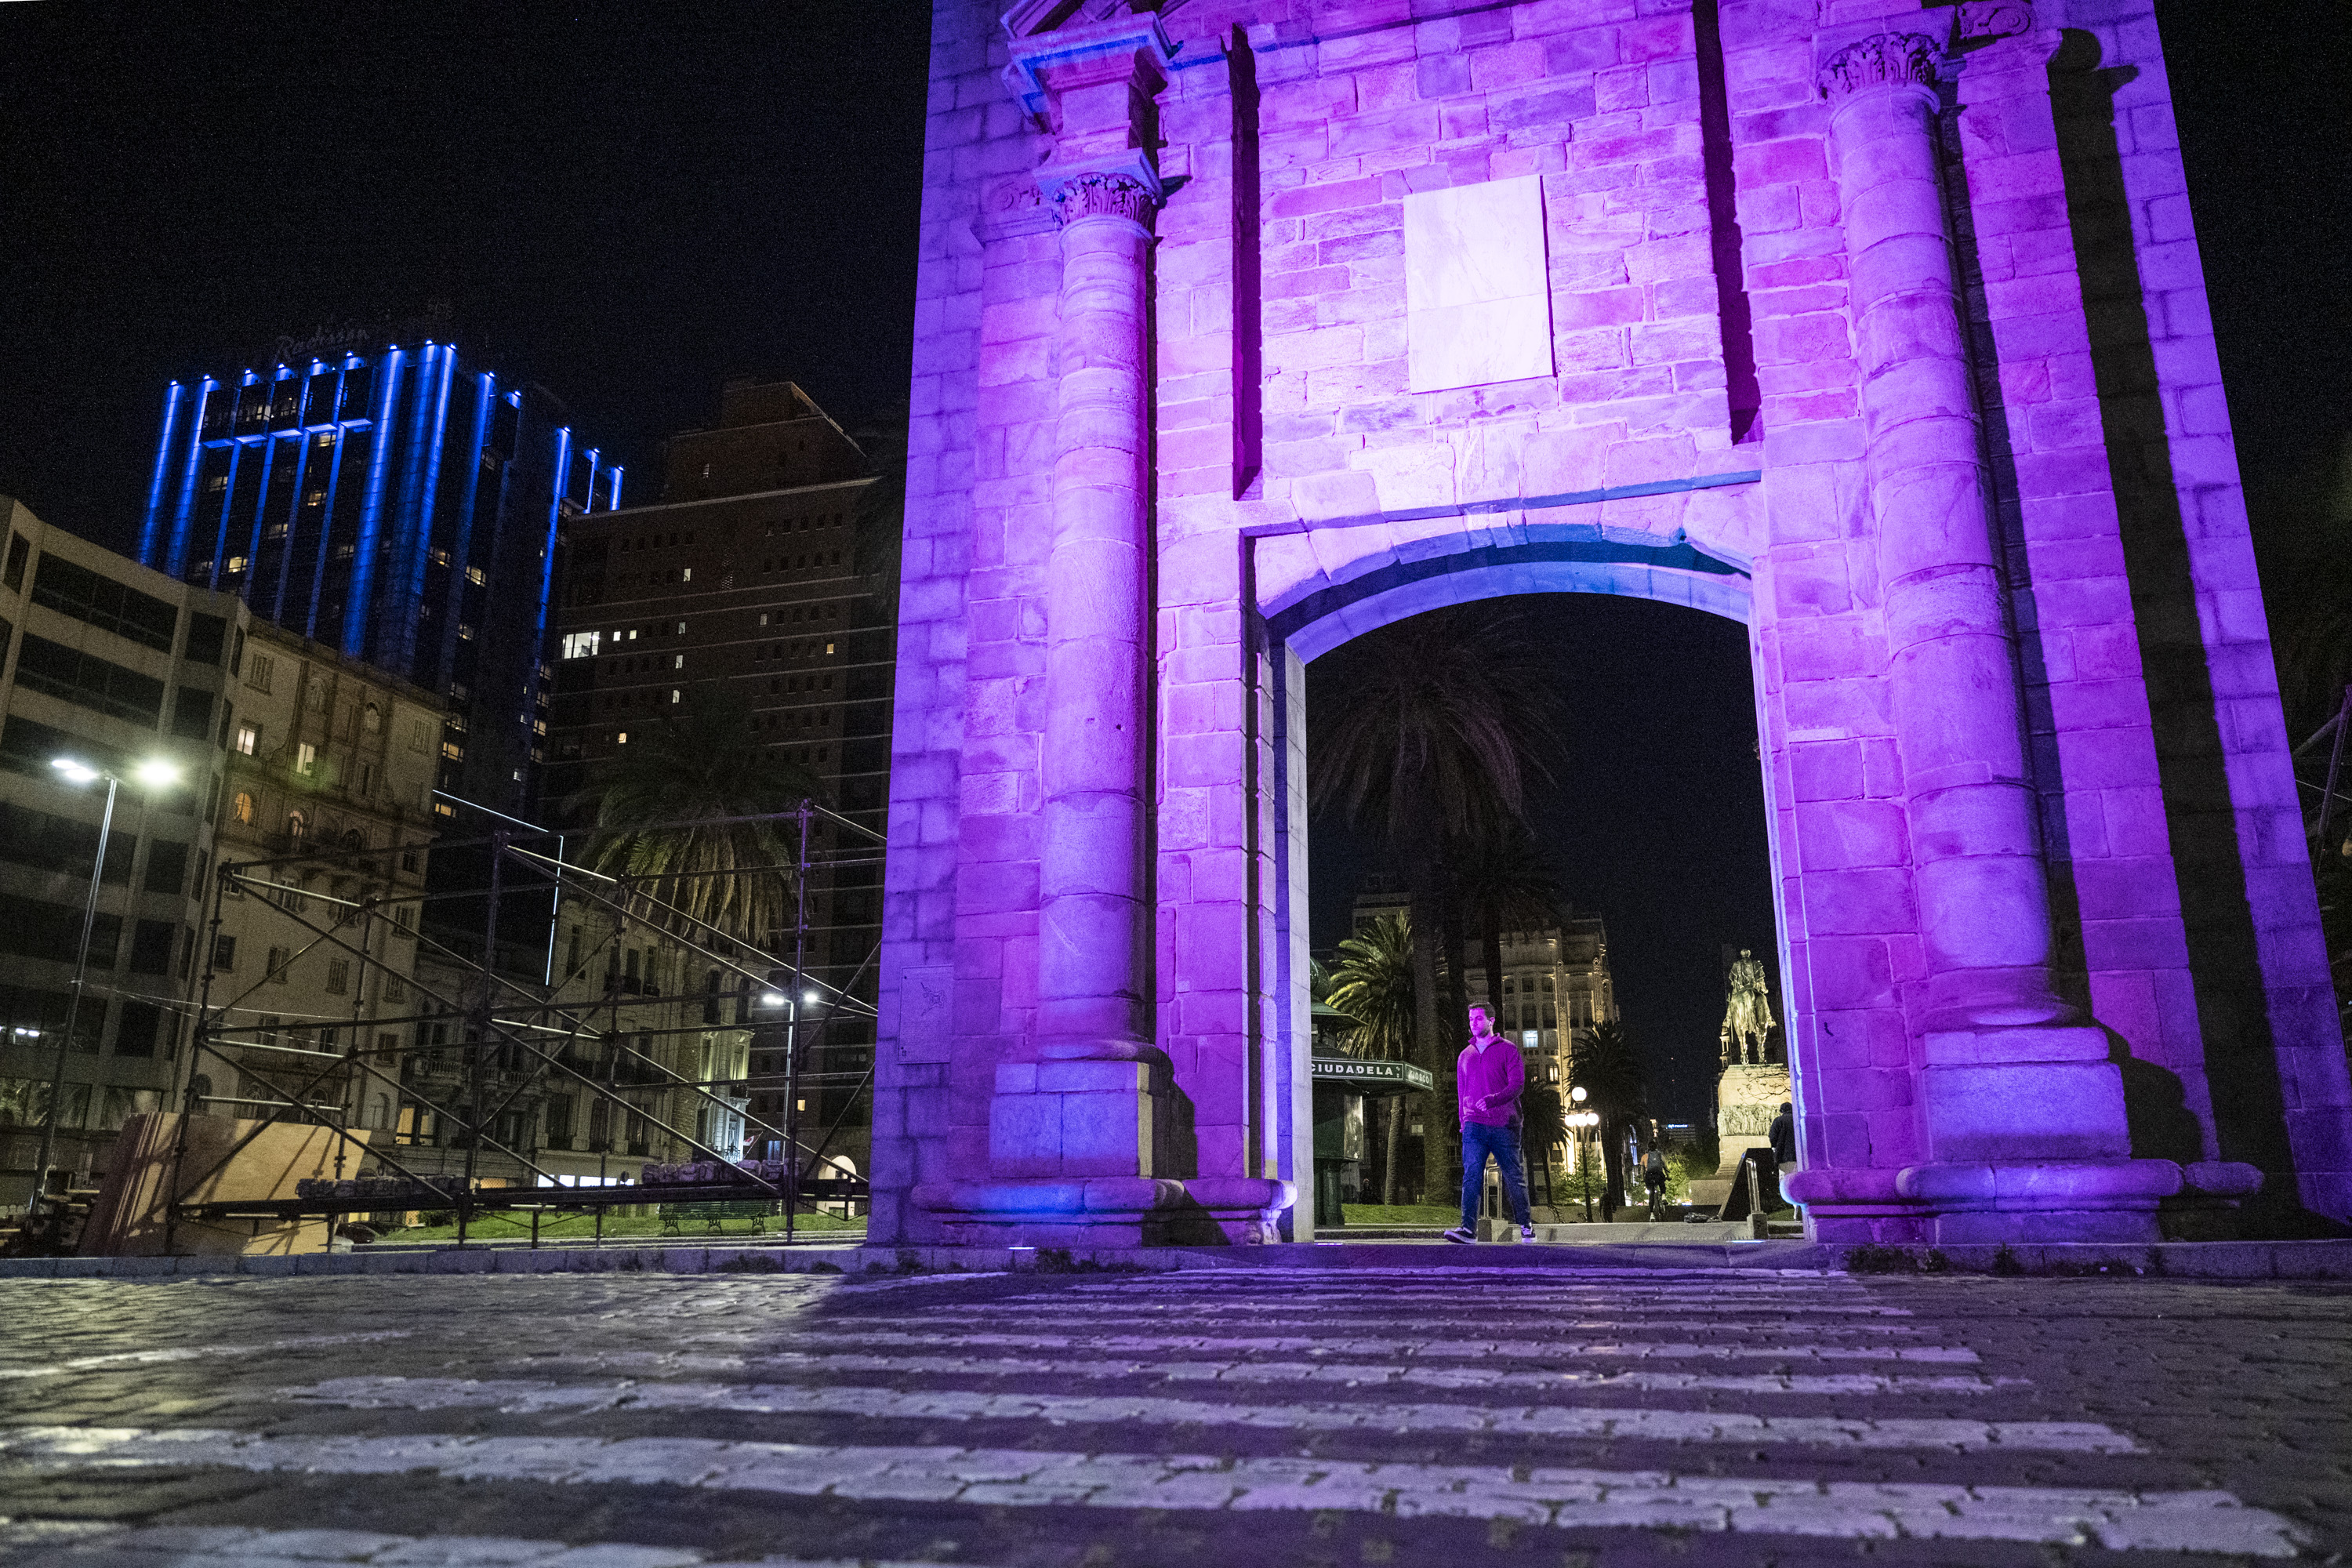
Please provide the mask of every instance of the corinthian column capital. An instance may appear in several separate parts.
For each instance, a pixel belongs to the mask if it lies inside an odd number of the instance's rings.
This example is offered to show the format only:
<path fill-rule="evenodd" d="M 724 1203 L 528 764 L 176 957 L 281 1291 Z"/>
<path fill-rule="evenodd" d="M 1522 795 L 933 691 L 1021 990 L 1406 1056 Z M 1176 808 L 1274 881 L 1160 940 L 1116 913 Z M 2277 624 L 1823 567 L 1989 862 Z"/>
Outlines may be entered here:
<path fill-rule="evenodd" d="M 1147 157 L 1138 150 L 1111 158 L 1053 163 L 1038 172 L 1039 190 L 1054 204 L 1064 226 L 1094 216 L 1122 219 L 1148 229 L 1162 195 L 1161 183 Z"/>
<path fill-rule="evenodd" d="M 1836 101 L 1872 88 L 1887 87 L 1933 89 L 1943 49 L 1933 38 L 1918 34 L 1890 33 L 1873 36 L 1841 49 L 1823 65 L 1816 78 L 1822 97 Z"/>

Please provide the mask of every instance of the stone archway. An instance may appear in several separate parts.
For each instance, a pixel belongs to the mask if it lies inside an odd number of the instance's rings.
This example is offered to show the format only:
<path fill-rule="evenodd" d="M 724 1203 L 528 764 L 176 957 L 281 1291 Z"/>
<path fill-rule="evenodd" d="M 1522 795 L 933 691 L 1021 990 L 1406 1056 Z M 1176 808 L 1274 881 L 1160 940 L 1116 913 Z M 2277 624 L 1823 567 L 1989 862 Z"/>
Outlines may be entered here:
<path fill-rule="evenodd" d="M 1806 1085 L 1800 1196 L 1821 1239 L 2152 1238 L 2161 1205 L 2215 1211 L 2257 1184 L 2278 1223 L 2352 1217 L 2352 1108 L 2153 26 L 2140 0 L 2070 22 L 2061 2 L 1905 8 L 1834 22 L 1697 3 L 1631 18 L 1568 3 L 1364 10 L 1328 37 L 1286 5 L 1169 11 L 1129 0 L 938 0 L 885 909 L 873 1235 L 886 1241 L 1223 1242 L 1279 1235 L 1303 1167 L 1287 976 L 1302 970 L 1284 709 L 1301 658 L 1406 610 L 1537 581 L 1649 595 L 1733 615 L 1745 579 L 1783 921 L 1790 1055 Z"/>
<path fill-rule="evenodd" d="M 1532 594 L 1591 594 L 1641 598 L 1716 616 L 1750 630 L 1749 665 L 1754 668 L 1751 581 L 1747 572 L 1690 542 L 1642 542 L 1601 537 L 1596 524 L 1566 521 L 1577 508 L 1552 508 L 1532 514 L 1552 520 L 1529 526 L 1515 518 L 1496 537 L 1485 527 L 1447 541 L 1423 537 L 1402 561 L 1389 542 L 1360 535 L 1362 554 L 1350 552 L 1351 533 L 1325 534 L 1299 557 L 1324 563 L 1303 580 L 1268 582 L 1260 574 L 1259 615 L 1265 631 L 1272 681 L 1274 747 L 1281 779 L 1273 792 L 1277 864 L 1283 882 L 1275 900 L 1275 959 L 1268 986 L 1283 999 L 1292 1093 L 1307 1082 L 1312 1034 L 1303 928 L 1309 905 L 1304 790 L 1294 783 L 1307 776 L 1306 667 L 1317 658 L 1381 628 L 1433 610 L 1489 599 Z M 1774 927 L 1781 973 L 1789 973 L 1789 915 L 1775 897 Z M 1312 1110 L 1303 1102 L 1287 1110 L 1297 1126 L 1309 1122 Z M 1752 487 L 1756 475 L 1735 473 L 1734 483 Z M 1776 864 L 1772 878 L 1776 891 L 1787 886 Z M 1580 510 L 1598 514 L 1599 502 L 1585 502 Z M 1311 1154 L 1301 1153 L 1301 1168 L 1311 1168 Z"/>

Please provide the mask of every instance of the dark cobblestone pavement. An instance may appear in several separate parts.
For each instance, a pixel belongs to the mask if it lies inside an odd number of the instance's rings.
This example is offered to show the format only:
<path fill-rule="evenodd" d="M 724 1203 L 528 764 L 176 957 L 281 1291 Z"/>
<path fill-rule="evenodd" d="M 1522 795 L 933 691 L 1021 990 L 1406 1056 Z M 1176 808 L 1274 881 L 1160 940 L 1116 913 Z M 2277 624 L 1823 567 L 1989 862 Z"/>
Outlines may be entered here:
<path fill-rule="evenodd" d="M 1066 1276 L 404 1277 L 0 1283 L 0 1567 L 327 1563 L 646 1568 L 740 1563 L 930 1562 L 1066 1568 L 1222 1564 L 2019 1563 L 2329 1561 L 2352 1543 L 2352 1288 L 2144 1280 L 1487 1271 L 1459 1252 L 1448 1267 L 1294 1276 L 1275 1270 Z"/>

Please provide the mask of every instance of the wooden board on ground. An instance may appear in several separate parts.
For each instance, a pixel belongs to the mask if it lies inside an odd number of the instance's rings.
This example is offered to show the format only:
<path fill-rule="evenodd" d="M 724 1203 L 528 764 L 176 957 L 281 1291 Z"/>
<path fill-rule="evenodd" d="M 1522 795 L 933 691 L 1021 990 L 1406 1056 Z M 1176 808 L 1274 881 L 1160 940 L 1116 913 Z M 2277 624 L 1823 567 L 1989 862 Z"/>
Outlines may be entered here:
<path fill-rule="evenodd" d="M 184 1124 L 188 1142 L 176 1179 L 190 1184 L 184 1203 L 294 1199 L 299 1180 L 356 1176 L 364 1155 L 362 1148 L 321 1127 L 158 1112 L 133 1116 L 125 1122 L 110 1156 L 107 1175 L 81 1233 L 81 1256 L 160 1256 L 165 1251 L 167 1184 L 174 1179 L 175 1153 Z M 204 1223 L 183 1217 L 173 1231 L 172 1251 L 182 1256 L 280 1255 L 327 1251 L 332 1222 L 320 1219 L 284 1222 L 221 1221 Z M 258 1133 L 219 1172 L 205 1179 L 205 1173 L 257 1128 Z M 353 1131 L 351 1138 L 365 1140 L 372 1134 Z"/>

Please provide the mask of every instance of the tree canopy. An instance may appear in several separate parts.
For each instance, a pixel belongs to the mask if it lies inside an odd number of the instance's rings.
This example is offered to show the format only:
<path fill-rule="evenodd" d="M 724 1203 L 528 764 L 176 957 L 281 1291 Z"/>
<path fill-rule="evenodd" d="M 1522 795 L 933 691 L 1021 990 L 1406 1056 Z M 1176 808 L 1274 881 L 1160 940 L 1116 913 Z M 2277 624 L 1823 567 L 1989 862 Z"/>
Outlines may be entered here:
<path fill-rule="evenodd" d="M 821 794 L 816 776 L 762 744 L 752 727 L 749 705 L 739 694 L 716 682 L 694 686 L 675 711 L 652 726 L 633 729 L 632 743 L 601 769 L 572 804 L 591 817 L 596 831 L 583 859 L 592 868 L 627 880 L 632 906 L 640 918 L 691 940 L 707 942 L 712 933 L 695 925 L 700 921 L 754 950 L 771 952 L 786 924 L 797 841 L 790 822 L 775 818 Z"/>

